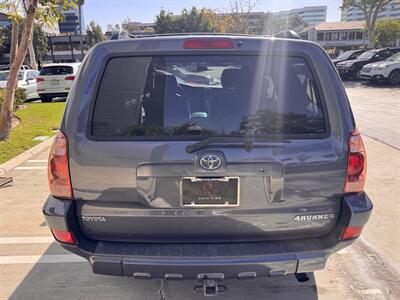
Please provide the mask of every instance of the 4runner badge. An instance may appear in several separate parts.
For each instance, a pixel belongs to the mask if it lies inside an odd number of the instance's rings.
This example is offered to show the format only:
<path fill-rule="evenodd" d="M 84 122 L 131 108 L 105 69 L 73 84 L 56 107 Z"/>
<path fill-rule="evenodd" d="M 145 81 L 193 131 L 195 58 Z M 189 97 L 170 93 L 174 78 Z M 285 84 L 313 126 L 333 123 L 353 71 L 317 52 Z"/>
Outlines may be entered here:
<path fill-rule="evenodd" d="M 106 222 L 106 218 L 102 216 L 82 216 L 82 221 L 91 222 Z"/>
<path fill-rule="evenodd" d="M 308 222 L 314 221 L 327 220 L 334 219 L 335 215 L 332 213 L 328 213 L 326 214 L 318 214 L 302 215 L 298 215 L 294 217 L 294 220 L 296 221 L 303 222 L 301 221 Z"/>

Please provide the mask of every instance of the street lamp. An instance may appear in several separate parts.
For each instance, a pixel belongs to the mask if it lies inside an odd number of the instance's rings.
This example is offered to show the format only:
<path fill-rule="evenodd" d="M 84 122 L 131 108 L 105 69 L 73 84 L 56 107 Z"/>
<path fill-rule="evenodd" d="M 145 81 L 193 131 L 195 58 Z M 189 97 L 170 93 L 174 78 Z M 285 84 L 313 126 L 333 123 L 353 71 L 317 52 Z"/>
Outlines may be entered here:
<path fill-rule="evenodd" d="M 84 5 L 84 0 L 78 0 L 78 4 L 79 22 L 79 27 L 80 41 L 81 57 L 81 61 L 83 60 L 84 54 L 83 44 L 82 27 L 82 5 Z"/>

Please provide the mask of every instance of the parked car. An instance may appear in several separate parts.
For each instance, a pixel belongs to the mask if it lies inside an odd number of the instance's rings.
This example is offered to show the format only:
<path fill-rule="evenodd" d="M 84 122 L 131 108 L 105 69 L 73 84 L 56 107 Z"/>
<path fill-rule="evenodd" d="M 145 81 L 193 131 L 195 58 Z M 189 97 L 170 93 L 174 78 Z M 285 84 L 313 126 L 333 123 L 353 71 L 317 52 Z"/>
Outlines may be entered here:
<path fill-rule="evenodd" d="M 360 79 L 366 79 L 372 81 L 387 81 L 393 84 L 400 84 L 400 52 L 382 61 L 369 64 L 365 65 L 362 69 L 360 75 Z"/>
<path fill-rule="evenodd" d="M 352 78 L 355 79 L 359 78 L 359 72 L 361 71 L 362 67 L 370 63 L 384 60 L 393 55 L 400 52 L 400 48 L 386 48 L 382 49 L 378 49 L 368 50 L 356 58 L 358 59 L 345 61 L 337 64 L 336 67 L 339 73 L 344 79 L 348 79 Z"/>
<path fill-rule="evenodd" d="M 228 278 L 246 279 L 267 276 L 282 276 L 295 273 L 299 280 L 308 272 L 324 268 L 329 255 L 349 245 L 360 235 L 372 209 L 372 203 L 364 191 L 366 176 L 366 153 L 341 81 L 324 50 L 316 44 L 307 41 L 235 35 L 189 35 L 146 37 L 99 43 L 87 54 L 68 97 L 67 106 L 49 157 L 49 180 L 50 194 L 43 208 L 44 216 L 55 238 L 66 249 L 89 260 L 94 273 L 141 278 L 192 279 L 201 280 L 206 295 L 215 295 L 222 280 Z M 195 84 L 168 71 L 179 65 L 180 72 L 191 72 L 194 63 L 203 67 L 195 74 L 215 77 L 209 83 Z"/>
<path fill-rule="evenodd" d="M 24 89 L 26 92 L 27 99 L 31 99 L 36 98 L 38 97 L 36 79 L 39 73 L 37 70 L 24 69 L 18 72 L 18 81 L 17 86 L 20 88 Z M 0 71 L 0 88 L 5 88 L 8 80 L 9 72 L 10 71 Z"/>
<path fill-rule="evenodd" d="M 41 70 L 38 78 L 36 79 L 38 87 L 38 92 L 42 102 L 50 102 L 56 97 L 67 97 L 70 90 L 74 80 L 79 67 L 80 63 L 60 63 L 58 64 L 51 64 L 44 66 Z"/>
<path fill-rule="evenodd" d="M 366 49 L 361 49 L 359 50 L 352 50 L 346 51 L 341 54 L 337 57 L 333 59 L 332 60 L 332 61 L 335 66 L 339 63 L 344 61 L 353 60 L 366 51 L 368 50 Z"/>

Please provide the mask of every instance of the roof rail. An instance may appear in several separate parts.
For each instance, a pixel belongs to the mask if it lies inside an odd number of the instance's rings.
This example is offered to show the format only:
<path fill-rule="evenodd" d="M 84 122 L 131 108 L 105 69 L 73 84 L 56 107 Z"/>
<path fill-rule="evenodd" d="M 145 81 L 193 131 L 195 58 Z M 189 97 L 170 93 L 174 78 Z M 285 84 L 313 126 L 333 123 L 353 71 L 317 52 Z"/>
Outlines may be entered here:
<path fill-rule="evenodd" d="M 126 39 L 131 37 L 129 33 L 127 31 L 123 30 L 121 31 L 113 31 L 111 34 L 110 40 Z"/>
<path fill-rule="evenodd" d="M 145 34 L 131 34 L 126 31 L 115 31 L 113 32 L 112 32 L 110 40 L 124 39 L 129 38 L 136 38 L 157 37 L 179 36 L 203 35 L 220 36 L 241 36 L 245 37 L 247 36 L 251 37 L 257 36 L 259 37 L 264 35 L 247 34 L 237 33 L 227 33 L 205 32 L 198 32 L 176 33 L 154 34 L 149 33 L 149 34 L 143 33 Z"/>
<path fill-rule="evenodd" d="M 280 38 L 295 39 L 301 39 L 300 37 L 295 31 L 291 30 L 284 30 L 274 35 L 274 37 Z"/>

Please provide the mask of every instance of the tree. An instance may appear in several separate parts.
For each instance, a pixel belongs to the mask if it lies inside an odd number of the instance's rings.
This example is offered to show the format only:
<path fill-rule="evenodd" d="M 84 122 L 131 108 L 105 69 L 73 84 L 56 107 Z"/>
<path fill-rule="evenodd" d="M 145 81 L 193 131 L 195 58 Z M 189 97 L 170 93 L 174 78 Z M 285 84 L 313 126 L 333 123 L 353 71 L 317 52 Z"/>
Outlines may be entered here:
<path fill-rule="evenodd" d="M 21 37 L 21 41 L 17 51 L 15 57 L 10 66 L 9 76 L 6 86 L 3 102 L 0 113 L 0 140 L 5 140 L 8 138 L 11 127 L 13 112 L 13 105 L 15 93 L 15 89 L 17 84 L 18 73 L 24 61 L 29 45 L 31 42 L 34 23 L 35 19 L 40 23 L 54 26 L 62 16 L 61 10 L 70 8 L 76 6 L 76 0 L 30 0 L 26 1 L 10 0 L 3 0 L 0 4 L 0 8 L 7 13 L 10 18 L 20 18 L 24 20 L 24 26 Z M 22 17 L 18 12 L 22 2 L 24 16 Z M 12 44 L 14 44 L 18 38 L 13 36 Z"/>
<path fill-rule="evenodd" d="M 9 45 L 11 40 L 11 26 L 1 26 L 0 29 L 0 48 L 3 49 L 7 46 L 5 45 Z"/>
<path fill-rule="evenodd" d="M 119 24 L 111 25 L 113 24 L 109 24 L 106 26 L 106 30 L 110 32 L 116 31 L 120 31 L 121 30 L 121 26 Z"/>
<path fill-rule="evenodd" d="M 89 24 L 86 31 L 87 33 L 87 43 L 89 47 L 91 47 L 98 43 L 106 40 L 106 36 L 104 34 L 100 25 L 96 24 L 94 20 L 92 20 Z"/>
<path fill-rule="evenodd" d="M 283 31 L 305 26 L 305 24 L 302 18 L 298 16 L 284 17 L 276 15 L 272 13 L 267 13 L 264 19 L 263 26 L 264 30 L 263 31 L 264 34 L 273 35 Z"/>
<path fill-rule="evenodd" d="M 38 61 L 42 59 L 43 56 L 47 53 L 49 49 L 47 37 L 40 24 L 34 24 L 33 31 L 33 38 L 32 42 L 36 60 Z"/>
<path fill-rule="evenodd" d="M 138 25 L 131 21 L 129 17 L 126 17 L 121 23 L 122 30 L 124 30 L 128 32 L 129 33 L 134 33 L 139 31 L 140 30 Z"/>
<path fill-rule="evenodd" d="M 252 13 L 256 6 L 258 1 L 256 0 L 231 0 L 230 5 L 230 12 L 228 13 L 228 17 L 225 21 L 228 27 L 226 32 L 237 33 L 251 33 L 249 26 L 248 19 L 250 14 Z"/>
<path fill-rule="evenodd" d="M 192 32 L 217 32 L 219 31 L 216 13 L 213 10 L 204 8 L 200 9 L 193 7 L 190 10 L 186 9 L 182 10 L 180 15 L 174 15 L 170 12 L 163 9 L 159 13 L 156 18 L 155 27 L 155 32 L 160 34 L 167 33 Z"/>
<path fill-rule="evenodd" d="M 390 19 L 386 19 L 388 20 L 382 20 L 377 22 L 376 26 L 375 35 L 375 41 L 379 46 L 384 47 L 391 46 L 395 46 L 396 42 L 396 40 L 400 39 L 400 20 Z"/>
<path fill-rule="evenodd" d="M 358 8 L 363 12 L 365 20 L 366 31 L 369 38 L 369 47 L 374 49 L 375 45 L 375 38 L 374 40 L 375 32 L 376 22 L 378 14 L 386 5 L 394 1 L 395 0 L 343 0 L 341 9 Z"/>

